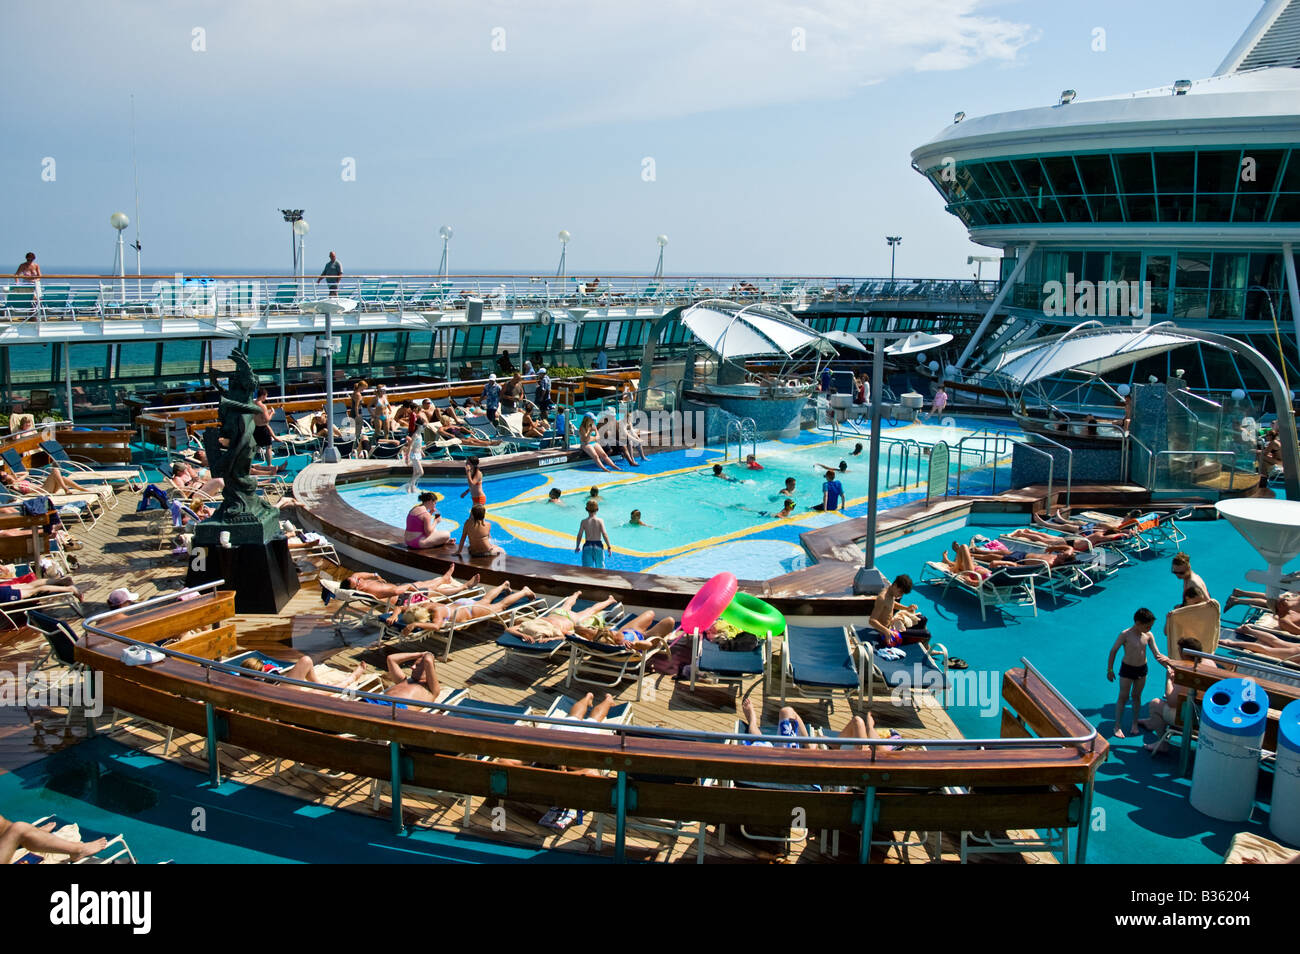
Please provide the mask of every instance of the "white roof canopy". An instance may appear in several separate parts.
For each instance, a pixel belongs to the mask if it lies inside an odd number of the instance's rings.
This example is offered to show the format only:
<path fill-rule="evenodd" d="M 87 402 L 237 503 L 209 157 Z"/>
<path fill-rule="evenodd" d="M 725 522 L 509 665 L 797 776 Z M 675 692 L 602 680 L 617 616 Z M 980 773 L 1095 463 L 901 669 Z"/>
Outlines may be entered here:
<path fill-rule="evenodd" d="M 1099 375 L 1199 340 L 1182 334 L 1172 325 L 1162 324 L 1147 328 L 1125 327 L 1098 327 L 1074 329 L 1063 335 L 1036 340 L 1021 346 L 1011 348 L 1002 354 L 993 372 L 1025 386 L 1046 378 L 1069 371 Z"/>
<path fill-rule="evenodd" d="M 736 303 L 720 300 L 708 300 L 691 306 L 682 312 L 681 321 L 704 345 L 724 359 L 731 359 L 758 356 L 791 356 L 803 348 L 828 346 L 819 334 L 800 322 L 782 308 L 770 305 L 753 305 L 743 308 Z"/>

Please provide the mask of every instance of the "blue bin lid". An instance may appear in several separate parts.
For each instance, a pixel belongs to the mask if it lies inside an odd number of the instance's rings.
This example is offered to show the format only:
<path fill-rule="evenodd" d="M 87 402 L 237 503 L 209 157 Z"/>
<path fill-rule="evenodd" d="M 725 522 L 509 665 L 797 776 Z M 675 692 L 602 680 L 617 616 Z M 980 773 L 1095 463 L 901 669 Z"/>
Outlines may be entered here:
<path fill-rule="evenodd" d="M 1269 701 L 1267 693 L 1252 680 L 1240 678 L 1231 678 L 1218 681 L 1206 691 L 1203 699 L 1201 716 L 1203 724 L 1224 734 L 1246 736 L 1256 736 L 1261 733 L 1267 716 Z"/>
<path fill-rule="evenodd" d="M 1278 745 L 1279 751 L 1284 748 L 1294 752 L 1300 752 L 1300 698 L 1288 704 L 1282 711 L 1279 723 L 1278 736 Z"/>

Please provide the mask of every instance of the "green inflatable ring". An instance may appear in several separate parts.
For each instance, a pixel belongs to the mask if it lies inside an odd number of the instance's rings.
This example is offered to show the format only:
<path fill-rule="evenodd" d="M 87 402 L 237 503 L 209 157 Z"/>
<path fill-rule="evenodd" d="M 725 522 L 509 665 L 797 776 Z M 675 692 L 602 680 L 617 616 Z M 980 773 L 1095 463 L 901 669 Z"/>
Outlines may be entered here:
<path fill-rule="evenodd" d="M 742 631 L 751 633 L 764 640 L 769 634 L 779 636 L 786 631 L 786 622 L 783 615 L 770 604 L 756 597 L 739 591 L 721 614 L 720 619 Z"/>

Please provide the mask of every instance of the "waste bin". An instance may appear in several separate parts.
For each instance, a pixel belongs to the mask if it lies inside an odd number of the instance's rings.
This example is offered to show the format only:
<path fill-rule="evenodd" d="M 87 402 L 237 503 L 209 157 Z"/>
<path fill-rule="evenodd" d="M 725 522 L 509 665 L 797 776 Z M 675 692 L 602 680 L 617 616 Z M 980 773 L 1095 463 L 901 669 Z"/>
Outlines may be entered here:
<path fill-rule="evenodd" d="M 1201 719 L 1190 800 L 1193 807 L 1204 814 L 1226 821 L 1241 821 L 1249 818 L 1254 804 L 1259 767 L 1259 752 L 1267 717 L 1268 696 L 1254 681 L 1240 678 L 1220 680 L 1208 689 L 1202 702 Z"/>
<path fill-rule="evenodd" d="M 1277 751 L 1270 820 L 1271 831 L 1280 840 L 1300 847 L 1300 700 L 1294 700 L 1282 710 L 1278 732 Z"/>

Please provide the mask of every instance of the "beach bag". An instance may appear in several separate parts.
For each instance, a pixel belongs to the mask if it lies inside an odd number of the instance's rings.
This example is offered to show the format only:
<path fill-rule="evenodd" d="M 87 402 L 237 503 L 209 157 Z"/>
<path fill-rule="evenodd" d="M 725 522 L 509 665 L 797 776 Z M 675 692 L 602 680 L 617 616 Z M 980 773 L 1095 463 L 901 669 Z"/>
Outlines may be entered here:
<path fill-rule="evenodd" d="M 715 640 L 715 644 L 721 650 L 729 652 L 752 652 L 759 648 L 759 640 L 755 634 L 747 632 L 741 632 L 733 637 L 720 637 Z"/>

